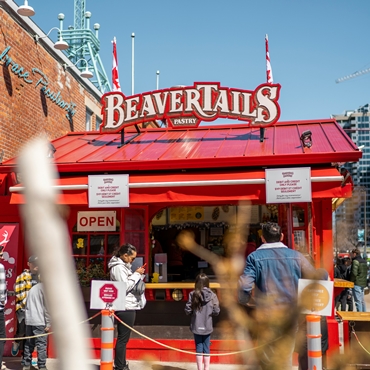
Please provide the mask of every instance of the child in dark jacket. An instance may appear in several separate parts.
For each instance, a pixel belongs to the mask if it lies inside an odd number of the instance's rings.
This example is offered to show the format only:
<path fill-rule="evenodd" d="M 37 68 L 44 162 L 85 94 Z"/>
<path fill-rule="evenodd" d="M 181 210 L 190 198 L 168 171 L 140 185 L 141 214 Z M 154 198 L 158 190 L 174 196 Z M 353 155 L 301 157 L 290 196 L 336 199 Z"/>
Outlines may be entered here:
<path fill-rule="evenodd" d="M 202 273 L 196 277 L 195 284 L 195 290 L 190 293 L 188 301 L 185 307 L 185 312 L 187 315 L 191 315 L 190 329 L 194 335 L 194 338 L 196 346 L 196 354 L 197 369 L 202 370 L 202 364 L 204 359 L 204 370 L 209 370 L 210 362 L 210 336 L 213 331 L 213 323 L 212 316 L 217 316 L 220 311 L 219 302 L 217 296 L 209 287 L 209 279 L 207 275 Z"/>

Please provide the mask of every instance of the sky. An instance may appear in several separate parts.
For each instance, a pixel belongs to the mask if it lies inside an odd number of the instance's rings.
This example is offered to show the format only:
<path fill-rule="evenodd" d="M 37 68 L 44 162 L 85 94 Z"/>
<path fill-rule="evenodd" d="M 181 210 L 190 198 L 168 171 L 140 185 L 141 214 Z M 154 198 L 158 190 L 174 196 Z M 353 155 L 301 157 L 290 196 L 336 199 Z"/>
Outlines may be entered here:
<path fill-rule="evenodd" d="M 131 75 L 132 45 L 131 34 L 135 32 L 135 81 L 135 93 L 142 93 L 156 89 L 156 71 L 160 71 L 159 88 L 167 88 L 177 85 L 191 86 L 195 82 L 220 82 L 222 86 L 234 88 L 252 90 L 266 81 L 265 34 L 269 36 L 269 48 L 274 82 L 281 85 L 279 104 L 281 109 L 280 121 L 308 120 L 329 118 L 333 114 L 342 114 L 346 110 L 353 110 L 370 102 L 370 73 L 339 83 L 334 80 L 370 67 L 369 26 L 370 0 L 222 0 L 142 0 L 138 1 L 116 0 L 85 0 L 86 10 L 91 12 L 91 29 L 95 23 L 100 23 L 99 38 L 101 44 L 100 55 L 108 77 L 111 82 L 112 54 L 112 39 L 116 37 L 117 45 L 119 76 L 122 91 L 126 96 L 131 95 Z M 31 19 L 46 33 L 53 27 L 59 27 L 58 14 L 65 14 L 64 29 L 74 24 L 74 0 L 55 1 L 39 0 L 29 0 L 28 4 L 33 7 L 36 13 Z M 52 31 L 49 36 L 54 42 L 57 38 L 57 31 Z M 24 0 L 15 0 L 16 4 L 22 5 Z"/>

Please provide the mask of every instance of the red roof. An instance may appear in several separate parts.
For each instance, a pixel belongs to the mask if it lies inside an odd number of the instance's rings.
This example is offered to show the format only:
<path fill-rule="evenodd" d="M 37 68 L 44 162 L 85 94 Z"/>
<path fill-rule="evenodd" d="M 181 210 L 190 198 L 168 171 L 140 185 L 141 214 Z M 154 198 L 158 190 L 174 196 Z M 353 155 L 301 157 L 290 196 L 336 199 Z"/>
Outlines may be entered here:
<path fill-rule="evenodd" d="M 129 171 L 142 170 L 201 169 L 207 168 L 224 169 L 232 167 L 252 167 L 330 164 L 334 162 L 358 161 L 362 154 L 335 120 L 281 122 L 266 128 L 264 141 L 260 143 L 260 130 L 242 125 L 216 126 L 202 126 L 195 129 L 142 129 L 139 135 L 132 129 L 126 129 L 124 140 L 133 139 L 121 147 L 121 135 L 95 132 L 70 133 L 52 142 L 56 149 L 54 157 L 60 173 L 67 172 Z M 300 137 L 305 130 L 310 130 L 312 134 L 312 147 L 303 147 Z M 16 158 L 3 163 L 3 166 L 14 166 Z"/>

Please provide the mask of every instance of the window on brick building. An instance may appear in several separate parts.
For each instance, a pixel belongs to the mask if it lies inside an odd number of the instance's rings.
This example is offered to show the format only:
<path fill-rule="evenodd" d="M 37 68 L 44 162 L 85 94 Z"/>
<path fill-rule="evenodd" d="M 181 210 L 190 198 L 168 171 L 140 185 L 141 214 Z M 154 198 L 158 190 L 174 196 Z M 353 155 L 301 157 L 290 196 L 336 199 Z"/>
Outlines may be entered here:
<path fill-rule="evenodd" d="M 102 119 L 100 117 L 96 116 L 96 125 L 95 129 L 98 130 L 99 130 L 99 128 L 102 122 Z"/>
<path fill-rule="evenodd" d="M 87 107 L 86 112 L 86 116 L 85 129 L 86 131 L 90 131 L 91 130 L 93 126 L 92 125 L 93 112 L 89 109 Z"/>

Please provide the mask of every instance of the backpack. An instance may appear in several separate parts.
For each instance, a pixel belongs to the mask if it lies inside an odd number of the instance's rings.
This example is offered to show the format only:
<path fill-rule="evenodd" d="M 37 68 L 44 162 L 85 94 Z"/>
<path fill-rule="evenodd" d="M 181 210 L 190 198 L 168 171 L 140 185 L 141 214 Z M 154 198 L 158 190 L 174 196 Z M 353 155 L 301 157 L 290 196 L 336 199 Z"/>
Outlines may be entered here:
<path fill-rule="evenodd" d="M 143 294 L 144 294 L 145 290 L 145 283 L 141 278 L 134 286 L 130 291 L 130 293 L 134 294 L 135 296 L 139 296 Z"/>

